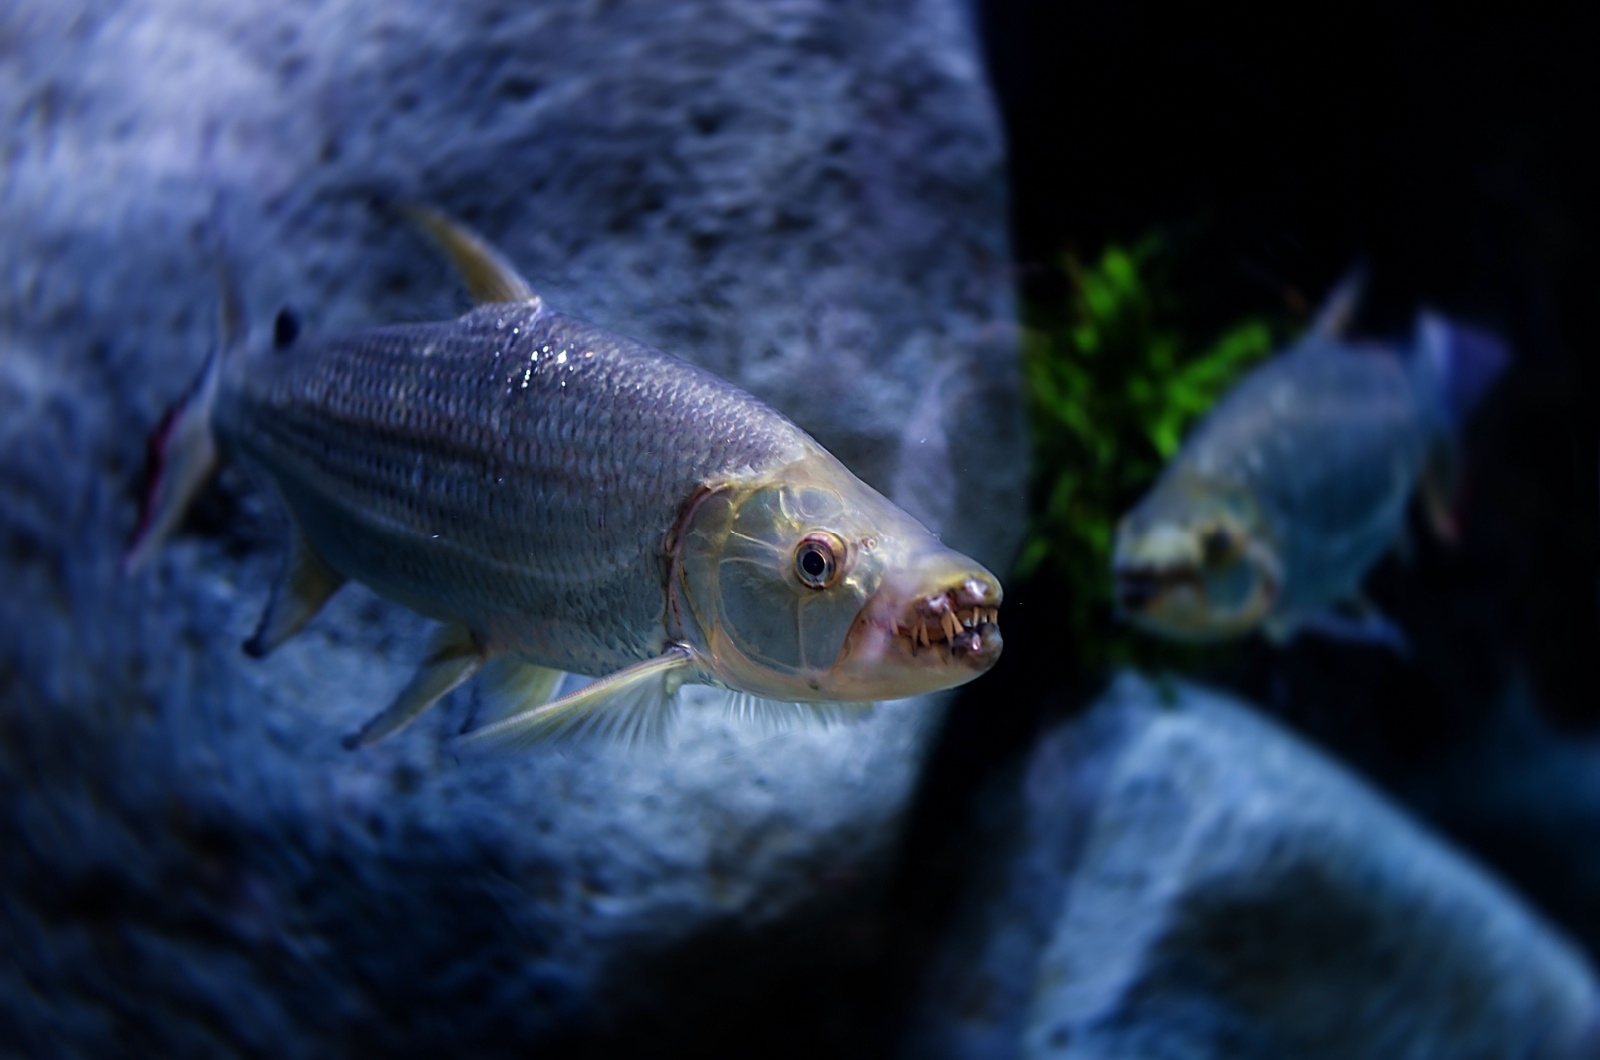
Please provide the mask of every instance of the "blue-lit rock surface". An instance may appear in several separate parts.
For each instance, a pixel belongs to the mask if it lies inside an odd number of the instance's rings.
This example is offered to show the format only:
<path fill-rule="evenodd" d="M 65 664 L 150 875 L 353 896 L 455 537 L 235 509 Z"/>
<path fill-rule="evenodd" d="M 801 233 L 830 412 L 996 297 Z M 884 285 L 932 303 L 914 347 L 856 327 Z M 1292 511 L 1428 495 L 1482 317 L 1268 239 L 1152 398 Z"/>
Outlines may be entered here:
<path fill-rule="evenodd" d="M 458 764 L 440 746 L 469 709 L 465 695 L 369 753 L 343 753 L 337 739 L 389 700 L 420 653 L 427 623 L 352 586 L 296 640 L 262 663 L 240 654 L 280 562 L 283 526 L 267 487 L 247 469 L 231 469 L 146 575 L 121 580 L 117 556 L 134 523 L 145 436 L 197 371 L 212 339 L 215 272 L 201 233 L 214 204 L 260 340 L 287 304 L 312 332 L 453 315 L 464 306 L 453 276 L 382 204 L 417 197 L 460 215 L 499 243 L 553 305 L 691 358 L 766 397 L 962 549 L 1003 570 L 1022 528 L 1024 445 L 1016 379 L 999 135 L 962 3 L 938 0 L 852 5 L 817 2 L 184 2 L 72 5 L 26 0 L 9 8 L 0 59 L 3 263 L 0 285 L 0 675 L 4 726 L 0 1022 L 20 1051 L 178 1055 L 484 1051 L 511 1044 L 631 1039 L 698 1019 L 717 1025 L 708 998 L 760 995 L 779 954 L 803 950 L 877 890 L 938 702 L 893 703 L 859 727 L 776 735 L 727 721 L 710 696 L 693 694 L 667 749 L 580 749 Z"/>
<path fill-rule="evenodd" d="M 996 806 L 1014 798 L 1010 812 L 989 816 L 990 861 L 929 972 L 908 1056 L 985 1057 L 1590 1057 L 1600 1048 L 1600 999 L 1592 971 L 1576 949 L 1508 890 L 1324 756 L 1239 703 L 1185 684 L 1162 690 L 1125 675 L 1085 715 L 1052 731 L 1037 747 L 1013 794 L 991 790 Z"/>

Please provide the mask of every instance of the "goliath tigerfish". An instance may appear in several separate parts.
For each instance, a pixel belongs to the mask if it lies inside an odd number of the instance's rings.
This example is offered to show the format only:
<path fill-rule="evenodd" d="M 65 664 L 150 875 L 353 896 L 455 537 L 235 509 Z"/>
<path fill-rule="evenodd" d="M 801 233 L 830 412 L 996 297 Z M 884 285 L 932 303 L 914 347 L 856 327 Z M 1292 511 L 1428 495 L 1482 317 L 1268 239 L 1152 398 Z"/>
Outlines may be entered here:
<path fill-rule="evenodd" d="M 957 686 L 988 670 L 1000 653 L 998 580 L 864 483 L 788 419 L 737 387 L 683 360 L 551 310 L 493 248 L 438 213 L 417 208 L 410 215 L 452 258 L 480 306 L 455 321 L 389 326 L 246 356 L 236 294 L 224 278 L 223 343 L 152 442 L 154 478 L 128 567 L 146 561 L 226 455 L 247 456 L 266 470 L 284 499 L 294 527 L 286 572 L 245 650 L 261 657 L 301 629 L 348 578 L 443 623 L 417 673 L 390 706 L 345 741 L 358 747 L 397 730 L 477 672 L 491 722 L 468 737 L 513 742 L 584 727 L 631 735 L 660 728 L 682 683 L 705 683 L 818 714 Z M 602 679 L 552 701 L 562 672 Z"/>
<path fill-rule="evenodd" d="M 1427 312 L 1419 313 L 1409 351 L 1339 341 L 1360 293 L 1358 275 L 1336 292 L 1311 329 L 1295 346 L 1247 374 L 1193 431 L 1150 493 L 1118 526 L 1113 563 L 1118 611 L 1141 628 L 1181 640 L 1207 641 L 1261 631 L 1278 643 L 1304 628 L 1404 647 L 1404 638 L 1360 594 L 1364 574 L 1404 535 L 1407 501 L 1420 484 L 1426 512 L 1438 533 L 1451 538 L 1459 429 L 1469 411 L 1509 362 L 1500 341 Z"/>

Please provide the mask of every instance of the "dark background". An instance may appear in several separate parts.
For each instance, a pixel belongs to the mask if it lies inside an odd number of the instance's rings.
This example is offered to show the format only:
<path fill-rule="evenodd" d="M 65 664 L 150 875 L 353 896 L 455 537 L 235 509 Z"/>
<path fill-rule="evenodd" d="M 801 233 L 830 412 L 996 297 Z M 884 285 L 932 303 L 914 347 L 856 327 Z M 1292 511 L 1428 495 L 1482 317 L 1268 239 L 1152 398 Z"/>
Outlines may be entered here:
<path fill-rule="evenodd" d="M 1305 637 L 1283 651 L 1254 642 L 1190 667 L 1188 673 L 1239 692 L 1351 764 L 1505 877 L 1600 958 L 1600 836 L 1595 784 L 1575 788 L 1559 770 L 1530 798 L 1524 778 L 1543 769 L 1534 756 L 1589 754 L 1600 728 L 1600 438 L 1595 411 L 1600 385 L 1592 347 L 1600 170 L 1593 147 L 1600 120 L 1594 17 L 1571 9 L 1508 8 L 1497 15 L 1444 4 L 1349 4 L 1316 12 L 1297 7 L 1289 21 L 1219 19 L 1204 5 L 986 0 L 977 13 L 1008 138 L 1017 275 L 1025 306 L 1063 297 L 1056 261 L 1065 249 L 1086 257 L 1155 232 L 1181 251 L 1181 293 L 1195 328 L 1205 331 L 1261 312 L 1307 313 L 1356 261 L 1370 274 L 1357 333 L 1404 336 L 1421 305 L 1495 329 L 1510 342 L 1515 364 L 1470 425 L 1461 545 L 1447 548 L 1418 531 L 1411 561 L 1387 560 L 1368 582 L 1373 597 L 1412 639 L 1411 658 Z M 1043 577 L 1008 587 L 1006 660 L 957 706 L 927 774 L 896 890 L 896 958 L 910 968 L 956 912 L 1000 790 L 1041 729 L 1084 708 L 1107 676 L 1078 666 L 1048 617 L 1055 594 L 1072 591 Z"/>

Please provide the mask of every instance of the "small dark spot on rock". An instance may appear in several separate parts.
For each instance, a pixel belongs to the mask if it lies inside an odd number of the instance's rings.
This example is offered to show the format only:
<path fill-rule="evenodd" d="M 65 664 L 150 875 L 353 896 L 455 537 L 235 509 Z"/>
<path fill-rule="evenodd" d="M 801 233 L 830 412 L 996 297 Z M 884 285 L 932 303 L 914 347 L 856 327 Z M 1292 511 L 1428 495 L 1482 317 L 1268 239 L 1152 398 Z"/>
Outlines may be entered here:
<path fill-rule="evenodd" d="M 397 112 L 407 113 L 415 110 L 420 102 L 418 95 L 412 91 L 404 91 L 395 96 L 394 107 Z"/>
<path fill-rule="evenodd" d="M 324 164 L 329 164 L 339 159 L 342 150 L 338 138 L 330 136 L 325 138 L 321 144 L 318 155 L 319 161 Z"/>
<path fill-rule="evenodd" d="M 714 253 L 723 241 L 723 233 L 712 231 L 697 231 L 690 235 L 690 245 L 695 252 L 702 257 L 707 257 Z"/>
<path fill-rule="evenodd" d="M 404 762 L 397 765 L 393 771 L 392 780 L 395 791 L 400 794 L 407 795 L 414 793 L 421 785 L 423 774 L 421 770 L 413 764 Z"/>
<path fill-rule="evenodd" d="M 1065 1026 L 1059 1026 L 1054 1028 L 1049 1037 L 1049 1044 L 1052 1049 L 1065 1049 L 1071 1042 L 1072 1036 L 1069 1028 Z"/>
<path fill-rule="evenodd" d="M 286 306 L 279 309 L 274 320 L 273 335 L 273 347 L 280 350 L 286 349 L 294 344 L 300 334 L 301 326 L 298 316 L 291 308 Z"/>
<path fill-rule="evenodd" d="M 538 93 L 542 86 L 538 79 L 522 75 L 512 75 L 504 79 L 499 85 L 497 90 L 499 95 L 507 99 L 517 102 L 524 102 L 530 99 Z"/>
<path fill-rule="evenodd" d="M 690 119 L 691 124 L 695 131 L 702 135 L 714 135 L 724 125 L 725 117 L 722 113 L 708 110 L 702 110 L 693 114 Z"/>

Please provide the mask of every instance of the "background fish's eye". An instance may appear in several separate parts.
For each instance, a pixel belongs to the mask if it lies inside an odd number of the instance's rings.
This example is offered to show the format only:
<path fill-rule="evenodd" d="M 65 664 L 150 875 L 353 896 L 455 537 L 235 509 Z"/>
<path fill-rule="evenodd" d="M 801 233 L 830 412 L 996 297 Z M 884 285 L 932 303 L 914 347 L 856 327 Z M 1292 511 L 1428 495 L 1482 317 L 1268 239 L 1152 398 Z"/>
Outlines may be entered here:
<path fill-rule="evenodd" d="M 1204 561 L 1208 563 L 1217 563 L 1230 557 L 1235 550 L 1235 542 L 1232 534 L 1223 528 L 1209 528 L 1202 533 L 1200 542 Z"/>
<path fill-rule="evenodd" d="M 839 549 L 831 534 L 810 534 L 801 541 L 796 550 L 795 571 L 800 581 L 809 587 L 819 589 L 826 588 L 835 581 L 839 572 Z"/>

